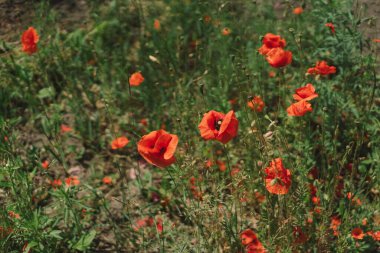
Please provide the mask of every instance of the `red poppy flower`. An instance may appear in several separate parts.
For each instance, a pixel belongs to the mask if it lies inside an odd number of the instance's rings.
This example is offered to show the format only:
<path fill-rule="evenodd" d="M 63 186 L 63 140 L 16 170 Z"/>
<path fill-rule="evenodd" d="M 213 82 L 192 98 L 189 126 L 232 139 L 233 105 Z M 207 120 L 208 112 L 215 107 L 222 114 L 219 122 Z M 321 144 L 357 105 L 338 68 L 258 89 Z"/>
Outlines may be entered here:
<path fill-rule="evenodd" d="M 237 167 L 234 167 L 234 169 L 233 167 L 230 173 L 230 174 L 232 177 L 239 173 L 240 171 L 241 170 Z"/>
<path fill-rule="evenodd" d="M 286 109 L 289 116 L 302 116 L 306 114 L 307 112 L 311 112 L 312 110 L 311 104 L 305 100 L 301 100 L 301 101 L 294 103 Z"/>
<path fill-rule="evenodd" d="M 284 168 L 281 158 L 277 158 L 270 162 L 270 166 L 266 168 L 265 169 L 265 175 L 266 173 L 265 181 L 266 187 L 269 192 L 273 194 L 280 194 L 280 195 L 288 193 L 289 189 L 291 185 L 291 174 L 290 170 Z"/>
<path fill-rule="evenodd" d="M 320 203 L 320 198 L 315 196 L 312 197 L 312 201 L 315 205 L 319 205 Z"/>
<path fill-rule="evenodd" d="M 146 127 L 148 126 L 148 120 L 145 118 L 144 118 L 140 120 L 140 124 Z"/>
<path fill-rule="evenodd" d="M 265 105 L 265 104 L 261 98 L 260 96 L 256 96 L 251 100 L 253 101 L 248 101 L 247 105 L 254 111 L 261 112 L 263 109 Z"/>
<path fill-rule="evenodd" d="M 158 233 L 162 233 L 163 231 L 163 220 L 161 218 L 157 218 L 156 221 L 156 228 L 158 232 Z"/>
<path fill-rule="evenodd" d="M 240 236 L 242 244 L 245 245 L 247 245 L 257 240 L 258 239 L 256 234 L 255 233 L 255 232 L 250 229 L 247 229 L 243 231 Z"/>
<path fill-rule="evenodd" d="M 362 229 L 360 228 L 354 228 L 351 233 L 351 234 L 354 239 L 361 240 L 364 238 L 365 234 L 364 234 Z"/>
<path fill-rule="evenodd" d="M 56 179 L 52 181 L 51 184 L 54 189 L 56 189 L 58 187 L 62 185 L 62 181 L 60 179 Z"/>
<path fill-rule="evenodd" d="M 380 43 L 380 39 L 373 39 L 373 42 Z"/>
<path fill-rule="evenodd" d="M 150 217 L 146 217 L 146 218 L 141 219 L 137 221 L 135 226 L 133 226 L 134 230 L 137 231 L 141 228 L 146 227 L 151 227 L 155 224 L 156 224 L 156 228 L 159 233 L 161 233 L 163 230 L 163 222 L 161 218 L 157 218 L 156 221 L 154 218 Z"/>
<path fill-rule="evenodd" d="M 21 218 L 20 214 L 16 213 L 13 211 L 8 211 L 8 214 L 10 218 L 16 219 L 20 219 Z"/>
<path fill-rule="evenodd" d="M 235 105 L 237 102 L 237 98 L 232 99 L 228 100 L 228 101 L 230 104 L 231 105 Z"/>
<path fill-rule="evenodd" d="M 246 247 L 246 252 L 249 253 L 263 253 L 267 252 L 263 245 L 262 244 L 259 240 L 256 240 L 256 241 L 250 244 Z"/>
<path fill-rule="evenodd" d="M 297 7 L 293 9 L 293 14 L 297 15 L 301 15 L 299 14 L 303 13 L 303 8 L 301 7 Z"/>
<path fill-rule="evenodd" d="M 318 179 L 317 178 L 319 174 L 318 169 L 317 167 L 313 167 L 309 172 L 308 174 L 308 178 L 316 180 L 314 179 Z"/>
<path fill-rule="evenodd" d="M 212 16 L 206 15 L 203 17 L 203 21 L 206 23 L 210 23 L 212 18 L 210 17 Z"/>
<path fill-rule="evenodd" d="M 63 134 L 67 132 L 71 132 L 73 129 L 67 125 L 63 124 L 61 124 L 60 129 L 61 129 L 61 133 Z"/>
<path fill-rule="evenodd" d="M 306 234 L 304 233 L 303 232 L 300 226 L 297 226 L 293 228 L 293 232 L 294 242 L 297 244 L 302 244 L 306 242 L 308 238 Z"/>
<path fill-rule="evenodd" d="M 330 28 L 331 31 L 334 35 L 335 33 L 335 27 L 333 23 L 326 23 L 325 26 Z"/>
<path fill-rule="evenodd" d="M 204 114 L 203 118 L 198 127 L 200 131 L 202 138 L 206 140 L 216 140 L 221 142 L 225 144 L 235 137 L 238 131 L 238 121 L 233 110 L 229 111 L 226 115 L 222 113 L 218 112 L 212 110 Z"/>
<path fill-rule="evenodd" d="M 80 184 L 80 181 L 78 177 L 76 176 L 71 176 L 73 177 L 69 177 L 65 179 L 65 182 L 66 186 L 70 187 L 71 186 L 76 186 Z"/>
<path fill-rule="evenodd" d="M 319 94 L 315 93 L 315 89 L 312 84 L 308 83 L 306 86 L 296 89 L 295 93 L 293 96 L 294 99 L 298 101 L 303 100 L 309 101 L 319 96 L 317 95 Z"/>
<path fill-rule="evenodd" d="M 213 165 L 213 161 L 211 160 L 207 160 L 205 163 L 206 168 L 211 168 Z"/>
<path fill-rule="evenodd" d="M 380 241 L 380 231 L 375 231 L 377 232 L 373 232 L 371 235 L 372 238 L 377 241 Z"/>
<path fill-rule="evenodd" d="M 315 186 L 311 183 L 310 182 L 309 187 L 311 196 L 316 196 L 317 190 L 316 186 Z"/>
<path fill-rule="evenodd" d="M 156 20 L 155 18 L 153 26 L 155 30 L 160 31 L 161 27 L 160 22 L 157 18 Z"/>
<path fill-rule="evenodd" d="M 49 161 L 47 160 L 43 161 L 41 164 L 42 168 L 47 169 L 49 166 Z"/>
<path fill-rule="evenodd" d="M 103 178 L 102 181 L 104 184 L 111 184 L 112 182 L 112 178 L 108 176 L 107 176 Z"/>
<path fill-rule="evenodd" d="M 39 37 L 36 30 L 33 27 L 29 27 L 22 35 L 21 39 L 22 45 L 22 51 L 27 52 L 25 53 L 31 54 L 35 53 L 37 50 L 37 44 L 39 40 Z"/>
<path fill-rule="evenodd" d="M 256 192 L 254 193 L 255 197 L 259 203 L 263 203 L 266 199 L 265 195 L 260 193 L 261 192 Z"/>
<path fill-rule="evenodd" d="M 116 149 L 120 149 L 127 145 L 129 142 L 128 138 L 127 138 L 123 136 L 124 137 L 120 137 L 113 140 L 111 144 L 111 149 L 116 150 Z"/>
<path fill-rule="evenodd" d="M 292 54 L 290 51 L 286 51 L 279 47 L 278 48 L 274 48 L 269 51 L 266 55 L 266 59 L 267 61 L 272 67 L 277 68 L 283 67 L 291 63 L 292 61 Z"/>
<path fill-rule="evenodd" d="M 217 160 L 216 163 L 218 166 L 220 171 L 222 171 L 222 172 L 226 170 L 227 166 L 226 168 L 226 165 L 223 161 Z"/>
<path fill-rule="evenodd" d="M 228 28 L 226 27 L 222 29 L 222 35 L 227 36 L 231 34 L 231 30 Z"/>
<path fill-rule="evenodd" d="M 144 77 L 143 76 L 140 72 L 136 72 L 132 74 L 129 79 L 130 86 L 138 86 L 144 81 Z"/>
<path fill-rule="evenodd" d="M 276 76 L 276 73 L 274 71 L 270 71 L 268 74 L 270 78 L 272 78 Z"/>
<path fill-rule="evenodd" d="M 262 43 L 263 41 L 263 44 L 258 50 L 260 54 L 265 55 L 272 49 L 275 48 L 279 48 L 277 47 L 283 48 L 286 46 L 286 42 L 284 38 L 283 40 L 279 35 L 276 35 L 271 33 L 267 33 L 263 38 Z"/>
<path fill-rule="evenodd" d="M 146 135 L 144 135 L 138 143 L 138 151 L 143 158 L 149 163 L 156 166 L 161 168 L 166 167 L 170 165 L 176 161 L 174 155 L 178 142 L 178 137 L 179 136 L 167 133 L 165 130 L 158 130 L 150 133 Z"/>
<path fill-rule="evenodd" d="M 308 74 L 317 75 L 327 75 L 336 73 L 336 67 L 334 66 L 329 66 L 326 61 L 317 61 L 316 66 L 312 68 L 309 68 L 307 71 Z"/>

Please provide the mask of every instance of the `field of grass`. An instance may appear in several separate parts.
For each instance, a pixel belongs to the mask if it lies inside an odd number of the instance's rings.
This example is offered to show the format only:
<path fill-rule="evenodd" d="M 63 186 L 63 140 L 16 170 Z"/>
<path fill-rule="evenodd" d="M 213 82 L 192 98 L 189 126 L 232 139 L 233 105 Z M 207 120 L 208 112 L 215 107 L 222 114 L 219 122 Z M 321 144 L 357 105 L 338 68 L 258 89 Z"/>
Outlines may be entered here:
<path fill-rule="evenodd" d="M 147 0 L 27 1 L 23 4 L 6 0 L 9 10 L 23 10 L 18 22 L 3 25 L 10 28 L 0 41 L 0 252 L 237 252 L 380 252 L 380 118 L 379 67 L 380 33 L 376 38 L 376 17 L 368 14 L 372 6 L 353 0 L 278 0 L 262 1 L 240 0 Z M 64 11 L 58 8 L 64 2 Z"/>

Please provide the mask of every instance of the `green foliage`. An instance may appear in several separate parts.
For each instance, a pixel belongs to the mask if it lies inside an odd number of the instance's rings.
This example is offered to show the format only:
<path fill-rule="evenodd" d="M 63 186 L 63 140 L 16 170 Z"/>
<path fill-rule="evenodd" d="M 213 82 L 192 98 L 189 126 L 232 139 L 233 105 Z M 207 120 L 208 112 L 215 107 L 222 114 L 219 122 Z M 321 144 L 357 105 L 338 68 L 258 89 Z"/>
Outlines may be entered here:
<path fill-rule="evenodd" d="M 65 14 L 51 0 L 31 5 L 37 11 L 24 28 L 34 26 L 39 34 L 38 51 L 30 56 L 22 52 L 20 43 L 9 40 L 1 41 L 0 77 L 0 248 L 5 252 L 166 252 L 243 252 L 240 235 L 247 228 L 253 229 L 268 252 L 375 252 L 380 246 L 369 234 L 362 240 L 353 239 L 350 231 L 359 226 L 366 232 L 380 230 L 379 198 L 379 128 L 378 54 L 379 46 L 364 31 L 375 21 L 354 1 L 344 0 L 266 1 L 177 1 L 113 0 L 109 1 L 86 1 L 87 13 L 81 14 L 86 23 L 70 26 L 60 21 Z M 147 164 L 137 151 L 136 146 L 142 136 L 161 127 L 179 137 L 175 164 L 162 170 Z M 223 112 L 234 110 L 239 121 L 238 136 L 225 145 L 215 141 L 202 141 L 197 127 L 204 114 L 211 110 Z M 257 51 L 266 33 L 280 34 L 286 41 L 286 49 L 293 53 L 292 64 L 280 69 L 272 68 Z M 276 157 L 282 157 L 285 167 L 291 171 L 292 184 L 288 194 L 282 196 L 270 194 L 265 187 L 264 168 Z M 311 82 L 319 96 L 312 101 L 313 111 L 301 117 L 289 117 L 285 109 L 292 103 L 294 90 Z M 304 75 L 309 69 L 322 59 L 337 68 L 337 73 L 329 76 Z M 266 104 L 262 112 L 255 112 L 247 106 L 251 96 L 260 96 Z M 110 149 L 111 140 L 124 135 L 131 141 L 119 151 Z M 129 76 L 139 70 L 146 80 L 138 87 L 129 86 Z M 308 239 L 302 243 L 295 243 L 294 227 L 301 227 Z M 340 217 L 339 236 L 332 235 L 331 220 L 335 215 Z M 319 204 L 313 203 L 310 190 L 316 186 Z M 302 5 L 305 11 L 299 15 L 292 14 L 292 9 Z M 319 175 L 313 180 L 309 172 L 316 167 Z M 112 184 L 102 183 L 104 175 L 112 178 Z M 335 25 L 335 34 L 325 24 L 329 22 Z M 70 185 L 73 176 L 81 182 L 77 185 Z M 222 35 L 224 27 L 231 30 L 230 35 Z M 155 19 L 160 21 L 160 29 L 154 28 Z M 64 131 L 62 125 L 70 126 L 71 130 Z M 16 38 L 25 30 L 16 30 Z M 45 161 L 49 162 L 47 169 L 41 164 Z M 367 225 L 361 223 L 366 217 Z"/>

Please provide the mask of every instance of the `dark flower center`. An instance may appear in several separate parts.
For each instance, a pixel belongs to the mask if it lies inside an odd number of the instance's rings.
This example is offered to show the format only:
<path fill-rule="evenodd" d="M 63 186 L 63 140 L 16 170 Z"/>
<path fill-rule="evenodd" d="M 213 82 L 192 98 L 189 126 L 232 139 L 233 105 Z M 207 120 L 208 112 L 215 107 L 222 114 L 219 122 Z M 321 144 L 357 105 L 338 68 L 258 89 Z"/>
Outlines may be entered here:
<path fill-rule="evenodd" d="M 222 123 L 222 119 L 217 120 L 215 122 L 215 126 L 214 124 L 215 129 L 219 131 L 220 129 L 220 127 Z"/>

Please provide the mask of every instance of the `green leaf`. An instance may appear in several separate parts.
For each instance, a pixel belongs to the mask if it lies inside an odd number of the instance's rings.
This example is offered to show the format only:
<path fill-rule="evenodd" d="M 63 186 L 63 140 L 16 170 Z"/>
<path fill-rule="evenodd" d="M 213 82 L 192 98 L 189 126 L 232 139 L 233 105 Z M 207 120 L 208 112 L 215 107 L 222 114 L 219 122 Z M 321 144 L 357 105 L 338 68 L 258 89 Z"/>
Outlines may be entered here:
<path fill-rule="evenodd" d="M 50 232 L 50 236 L 54 238 L 61 239 L 63 239 L 59 234 L 62 232 L 59 230 L 54 230 Z"/>
<path fill-rule="evenodd" d="M 37 97 L 38 95 L 38 98 L 42 99 L 46 98 L 50 98 L 54 96 L 55 96 L 55 91 L 53 87 L 46 87 L 48 88 L 44 88 L 39 91 Z"/>
<path fill-rule="evenodd" d="M 96 231 L 95 230 L 91 230 L 88 234 L 82 236 L 76 244 L 74 244 L 73 248 L 80 251 L 85 251 L 91 244 L 96 235 Z"/>

